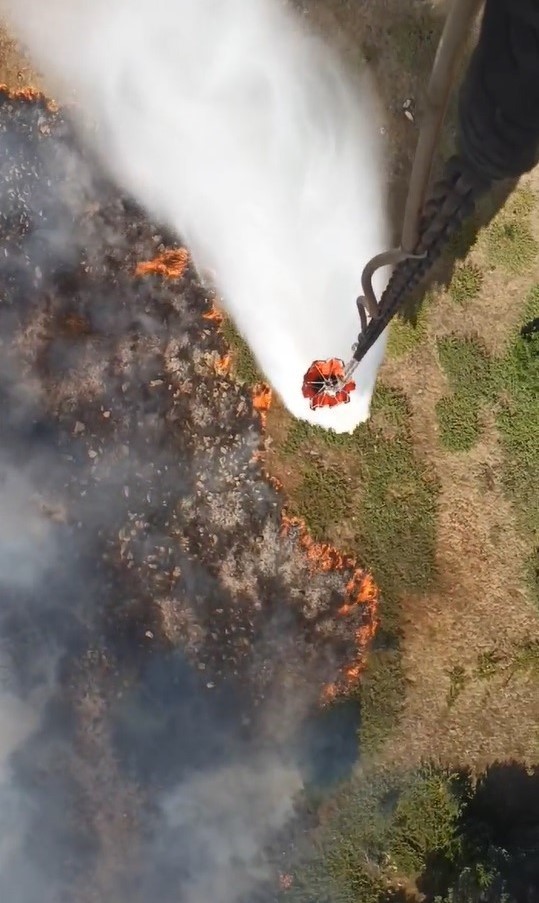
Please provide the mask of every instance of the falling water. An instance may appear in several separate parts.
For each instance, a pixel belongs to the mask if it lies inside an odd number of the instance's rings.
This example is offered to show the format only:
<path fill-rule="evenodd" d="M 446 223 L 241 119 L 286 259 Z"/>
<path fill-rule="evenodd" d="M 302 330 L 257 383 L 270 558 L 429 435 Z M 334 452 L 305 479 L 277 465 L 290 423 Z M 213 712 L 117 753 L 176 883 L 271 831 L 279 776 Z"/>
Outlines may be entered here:
<path fill-rule="evenodd" d="M 314 359 L 332 357 L 347 359 L 359 325 L 355 303 L 364 263 L 387 246 L 383 168 L 372 99 L 366 80 L 352 81 L 332 51 L 285 5 L 273 0 L 85 0 L 0 0 L 60 100 L 75 94 L 84 118 L 96 126 L 92 133 L 114 177 L 155 217 L 176 231 L 189 246 L 199 271 L 211 271 L 225 307 L 255 355 L 259 367 L 293 415 L 345 432 L 366 419 L 385 340 L 384 336 L 368 354 L 355 375 L 357 387 L 348 405 L 312 413 L 301 392 L 302 376 Z"/>

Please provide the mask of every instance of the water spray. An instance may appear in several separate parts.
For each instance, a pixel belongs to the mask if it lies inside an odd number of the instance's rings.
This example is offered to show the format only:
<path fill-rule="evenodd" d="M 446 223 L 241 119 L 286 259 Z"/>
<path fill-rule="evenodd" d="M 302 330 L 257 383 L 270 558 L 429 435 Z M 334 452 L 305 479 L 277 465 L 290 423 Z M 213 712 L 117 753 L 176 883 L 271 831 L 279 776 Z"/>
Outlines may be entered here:
<path fill-rule="evenodd" d="M 59 99 L 78 95 L 80 119 L 99 126 L 89 134 L 118 183 L 188 245 L 197 269 L 214 273 L 222 304 L 250 348 L 262 373 L 293 416 L 339 432 L 350 432 L 367 417 L 389 322 L 426 277 L 452 237 L 495 181 L 519 176 L 536 165 L 539 142 L 539 65 L 531 51 L 538 17 L 536 0 L 485 0 L 480 34 L 461 88 L 457 128 L 458 148 L 427 195 L 431 169 L 460 51 L 464 49 L 482 0 L 452 0 L 436 55 L 426 96 L 399 247 L 379 253 L 389 242 L 384 195 L 384 166 L 368 84 L 351 80 L 324 42 L 309 32 L 288 7 L 270 0 L 94 0 L 50 0 L 45 8 L 41 0 L 0 0 Z M 353 298 L 361 279 L 361 292 L 355 303 L 335 310 L 334 299 Z M 347 352 L 359 318 L 359 330 L 348 359 Z M 381 270 L 393 267 L 387 285 Z"/>
<path fill-rule="evenodd" d="M 418 251 L 422 216 L 436 147 L 445 114 L 458 60 L 474 20 L 484 0 L 454 0 L 448 13 L 435 58 L 426 94 L 423 120 L 420 130 L 405 209 L 400 246 L 378 254 L 365 265 L 361 278 L 362 292 L 355 300 L 360 322 L 360 330 L 356 341 L 352 346 L 352 357 L 347 363 L 337 358 L 314 362 L 305 373 L 302 390 L 304 397 L 309 399 L 311 408 L 332 407 L 349 402 L 351 393 L 356 387 L 353 377 L 360 363 L 381 333 L 380 325 L 384 330 L 407 296 L 403 291 L 398 303 L 392 302 L 389 318 L 387 290 L 378 301 L 373 285 L 373 276 L 380 269 L 410 260 L 427 261 L 428 250 Z"/>

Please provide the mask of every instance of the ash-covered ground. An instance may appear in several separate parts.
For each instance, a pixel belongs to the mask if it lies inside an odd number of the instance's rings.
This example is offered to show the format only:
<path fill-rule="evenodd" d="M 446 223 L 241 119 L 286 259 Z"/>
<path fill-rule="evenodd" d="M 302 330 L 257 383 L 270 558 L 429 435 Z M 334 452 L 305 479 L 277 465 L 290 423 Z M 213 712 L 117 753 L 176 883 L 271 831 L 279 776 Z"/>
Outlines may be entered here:
<path fill-rule="evenodd" d="M 356 653 L 356 632 L 369 615 L 360 605 L 345 617 L 339 615 L 350 573 L 314 572 L 295 533 L 282 535 L 282 498 L 265 480 L 260 460 L 261 428 L 248 392 L 219 370 L 226 347 L 207 315 L 213 302 L 190 267 L 180 280 L 135 275 L 136 265 L 159 255 L 172 241 L 119 192 L 83 153 L 68 122 L 40 100 L 28 101 L 0 94 L 0 658 L 2 681 L 0 700 L 0 900 L 10 903 L 75 903 L 80 901 L 224 903 L 255 900 L 255 889 L 277 887 L 276 839 L 290 820 L 301 786 L 326 738 L 312 726 L 322 689 Z"/>

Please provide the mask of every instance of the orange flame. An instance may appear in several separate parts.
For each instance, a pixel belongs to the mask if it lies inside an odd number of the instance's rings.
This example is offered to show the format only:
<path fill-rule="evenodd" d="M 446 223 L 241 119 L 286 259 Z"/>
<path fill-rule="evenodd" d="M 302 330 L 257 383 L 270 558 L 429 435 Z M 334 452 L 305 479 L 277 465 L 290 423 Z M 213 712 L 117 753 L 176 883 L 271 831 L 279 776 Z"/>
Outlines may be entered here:
<path fill-rule="evenodd" d="M 334 571 L 343 572 L 352 570 L 352 575 L 346 586 L 344 603 L 337 612 L 338 616 L 345 617 L 356 613 L 360 605 L 365 615 L 364 623 L 355 632 L 356 649 L 355 660 L 342 669 L 340 677 L 333 683 L 326 686 L 322 692 L 322 702 L 326 704 L 334 699 L 351 691 L 357 684 L 366 665 L 366 657 L 369 646 L 374 637 L 379 624 L 378 612 L 379 592 L 371 574 L 358 567 L 355 559 L 351 556 L 343 554 L 329 544 L 316 542 L 309 533 L 303 520 L 290 517 L 283 512 L 282 519 L 282 530 L 285 536 L 293 530 L 297 531 L 301 545 L 313 570 L 325 572 Z"/>
<path fill-rule="evenodd" d="M 209 311 L 206 312 L 202 315 L 204 319 L 213 322 L 218 326 L 223 322 L 223 316 L 215 305 L 213 304 Z"/>
<path fill-rule="evenodd" d="M 42 91 L 38 90 L 31 86 L 26 86 L 11 90 L 4 82 L 0 86 L 0 93 L 5 95 L 9 98 L 15 100 L 24 100 L 30 102 L 37 102 L 42 101 L 50 112 L 58 112 L 58 104 L 53 100 L 45 95 Z"/>
<path fill-rule="evenodd" d="M 136 268 L 135 273 L 136 276 L 142 276 L 150 274 L 160 275 L 168 278 L 175 279 L 181 278 L 185 271 L 189 261 L 189 252 L 184 248 L 179 249 L 165 250 L 161 255 L 152 260 L 139 263 Z"/>
<path fill-rule="evenodd" d="M 259 413 L 262 426 L 264 428 L 266 424 L 267 413 L 271 407 L 272 399 L 272 390 L 266 383 L 259 383 L 253 387 L 252 392 L 253 409 Z"/>
<path fill-rule="evenodd" d="M 231 359 L 229 354 L 227 354 L 221 357 L 220 357 L 215 360 L 214 367 L 216 374 L 220 376 L 224 376 L 228 373 L 230 369 Z"/>

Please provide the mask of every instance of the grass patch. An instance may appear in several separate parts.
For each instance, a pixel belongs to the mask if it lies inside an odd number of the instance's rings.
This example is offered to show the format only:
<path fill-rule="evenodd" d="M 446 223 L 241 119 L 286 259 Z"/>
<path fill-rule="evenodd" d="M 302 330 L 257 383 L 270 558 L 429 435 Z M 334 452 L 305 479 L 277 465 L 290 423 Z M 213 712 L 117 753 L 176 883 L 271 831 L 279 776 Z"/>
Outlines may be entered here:
<path fill-rule="evenodd" d="M 260 382 L 265 381 L 258 368 L 249 346 L 237 331 L 230 320 L 225 317 L 220 328 L 221 332 L 230 351 L 232 359 L 232 370 L 234 374 L 239 381 L 248 385 L 253 386 Z"/>
<path fill-rule="evenodd" d="M 535 323 L 535 328 L 530 328 L 518 333 L 502 364 L 501 373 L 505 392 L 502 399 L 497 419 L 506 460 L 503 477 L 506 489 L 517 504 L 522 526 L 536 536 L 539 534 L 539 504 L 530 504 L 530 500 L 539 499 L 539 326 Z M 539 317 L 539 285 L 530 292 L 523 319 L 524 323 L 533 325 Z"/>
<path fill-rule="evenodd" d="M 535 194 L 528 185 L 522 185 L 508 200 L 503 211 L 496 217 L 486 231 L 486 253 L 489 263 L 495 267 L 500 267 L 511 275 L 518 275 L 526 272 L 534 262 L 539 250 L 539 245 L 531 231 L 529 219 L 536 202 Z"/>
<path fill-rule="evenodd" d="M 515 504 L 520 527 L 531 540 L 532 551 L 526 564 L 526 579 L 532 597 L 539 606 L 539 505 L 539 415 L 539 286 L 535 286 L 529 294 L 523 317 L 524 329 L 517 334 L 500 368 L 504 391 L 501 397 L 497 414 L 497 424 L 505 459 L 503 471 L 503 481 L 505 490 Z"/>
<path fill-rule="evenodd" d="M 352 451 L 353 445 L 348 434 L 341 434 L 312 425 L 304 421 L 297 420 L 292 423 L 285 439 L 281 446 L 281 451 L 287 456 L 299 455 L 303 457 L 310 449 L 345 450 Z"/>
<path fill-rule="evenodd" d="M 479 411 L 476 399 L 468 393 L 460 391 L 452 395 L 442 397 L 437 403 L 435 409 L 439 426 L 441 443 L 449 452 L 460 452 L 470 450 L 478 440 L 480 433 Z"/>
<path fill-rule="evenodd" d="M 512 663 L 512 672 L 526 673 L 539 678 L 539 641 L 535 640 L 530 640 L 522 643 L 516 648 Z"/>
<path fill-rule="evenodd" d="M 298 868 L 294 870 L 294 883 L 285 898 L 293 903 L 377 903 L 391 898 L 391 884 L 399 874 L 412 881 L 419 876 L 433 859 L 450 867 L 456 862 L 460 854 L 459 819 L 465 802 L 467 788 L 450 773 L 444 770 L 426 766 L 404 775 L 388 770 L 367 771 L 352 779 L 337 798 L 314 834 L 312 846 Z"/>
<path fill-rule="evenodd" d="M 483 282 L 483 273 L 477 265 L 473 264 L 463 264 L 456 267 L 449 288 L 449 293 L 453 301 L 457 304 L 463 306 L 468 302 L 472 301 L 480 292 Z"/>
<path fill-rule="evenodd" d="M 505 217 L 491 224 L 486 235 L 486 245 L 487 259 L 492 266 L 500 267 L 513 276 L 527 272 L 538 254 L 539 246 L 527 222 L 515 218 L 507 219 Z"/>
<path fill-rule="evenodd" d="M 437 347 L 440 363 L 448 378 L 449 385 L 453 392 L 438 401 L 435 409 L 439 427 L 441 444 L 448 450 L 454 452 L 462 452 L 470 450 L 477 441 L 480 434 L 480 412 L 485 402 L 494 400 L 500 385 L 499 366 L 491 358 L 478 340 L 447 337 L 438 342 Z"/>
<path fill-rule="evenodd" d="M 393 729 L 402 710 L 406 687 L 400 652 L 397 646 L 394 650 L 388 649 L 375 650 L 370 654 L 368 667 L 362 679 L 359 689 L 359 701 L 361 706 L 360 751 L 362 758 L 372 761 Z"/>
<path fill-rule="evenodd" d="M 343 521 L 351 512 L 351 496 L 349 484 L 345 476 L 335 469 L 328 468 L 319 464 L 313 464 L 305 472 L 301 483 L 296 491 L 294 501 L 296 510 L 304 519 L 313 537 L 317 540 L 326 540 L 333 528 L 341 525 Z"/>
<path fill-rule="evenodd" d="M 355 463 L 362 476 L 363 489 L 355 544 L 368 561 L 380 586 L 387 596 L 398 597 L 402 592 L 423 591 L 432 581 L 435 571 L 436 509 L 438 487 L 430 470 L 418 459 L 413 446 L 407 402 L 399 392 L 380 386 L 373 402 L 373 423 L 359 426 L 353 435 L 356 454 Z M 375 426 L 385 419 L 393 424 L 393 434 L 385 436 L 383 426 Z"/>
<path fill-rule="evenodd" d="M 344 469 L 342 452 L 346 452 L 346 461 L 361 490 L 353 500 L 357 528 L 352 543 L 360 559 L 366 560 L 386 594 L 397 595 L 404 591 L 421 591 L 429 584 L 434 572 L 435 520 L 437 487 L 430 473 L 415 455 L 409 427 L 409 412 L 404 395 L 380 385 L 373 401 L 371 422 L 359 426 L 352 435 L 340 435 L 300 422 L 293 424 L 282 446 L 283 454 L 294 457 L 305 474 L 299 492 L 293 493 L 291 499 L 298 513 L 314 525 L 335 523 L 339 520 L 330 512 L 326 513 L 319 510 L 335 504 L 332 492 L 318 491 L 321 479 L 312 475 L 318 468 L 309 461 L 307 453 L 312 450 L 319 450 L 329 468 L 334 460 L 336 470 Z M 337 506 L 344 487 L 340 477 L 331 477 L 338 484 Z M 304 485 L 306 477 L 309 487 L 307 512 Z M 351 498 L 350 488 L 346 482 L 346 495 Z M 329 528 L 324 539 L 333 539 Z"/>
<path fill-rule="evenodd" d="M 402 357 L 411 352 L 424 341 L 426 334 L 426 316 L 423 307 L 415 323 L 400 317 L 394 318 L 390 326 L 386 350 L 386 357 L 389 359 L 397 359 Z"/>
<path fill-rule="evenodd" d="M 528 219 L 535 208 L 537 200 L 536 194 L 529 185 L 523 184 L 514 192 L 507 201 L 505 209 L 508 214 L 516 219 Z"/>
<path fill-rule="evenodd" d="M 496 366 L 481 343 L 476 339 L 461 339 L 453 336 L 438 340 L 437 347 L 440 363 L 448 378 L 450 388 L 457 392 L 472 395 L 479 398 L 492 398 L 496 392 L 499 384 L 499 377 Z"/>
<path fill-rule="evenodd" d="M 539 505 L 529 502 L 539 496 L 539 285 L 530 292 L 524 308 L 520 329 L 516 331 L 504 358 L 493 359 L 476 339 L 445 338 L 438 343 L 439 360 L 454 393 L 441 399 L 436 406 L 442 444 L 451 451 L 464 451 L 472 447 L 478 436 L 480 412 L 487 402 L 493 407 L 505 461 L 502 473 L 505 490 L 515 505 L 522 530 L 530 537 L 534 550 L 526 569 L 533 596 L 539 602 L 539 564 L 536 538 L 539 533 Z"/>

